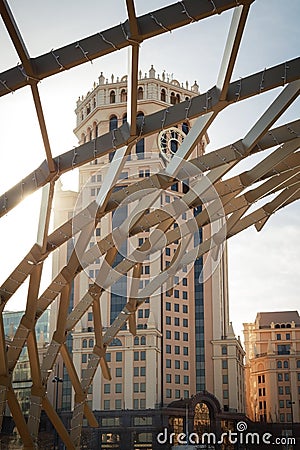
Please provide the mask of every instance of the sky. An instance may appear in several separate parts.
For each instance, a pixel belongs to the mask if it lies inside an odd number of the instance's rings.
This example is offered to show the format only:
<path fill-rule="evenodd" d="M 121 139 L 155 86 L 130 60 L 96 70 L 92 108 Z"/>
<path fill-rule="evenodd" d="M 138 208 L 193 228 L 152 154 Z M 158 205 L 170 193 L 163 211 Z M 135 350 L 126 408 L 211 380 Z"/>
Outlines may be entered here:
<path fill-rule="evenodd" d="M 300 270 L 300 203 L 295 203 L 273 215 L 260 233 L 251 227 L 228 241 L 230 315 L 236 334 L 242 335 L 242 322 L 253 322 L 258 311 L 287 310 L 299 309 L 300 285 L 298 281 Z M 8 0 L 29 52 L 33 57 L 106 29 L 126 20 L 125 0 L 116 0 L 109 2 L 102 0 L 86 0 L 84 4 L 74 1 Z M 181 82 L 189 81 L 190 86 L 196 79 L 202 93 L 215 85 L 232 13 L 228 11 L 144 42 L 140 48 L 140 68 L 144 74 L 152 64 L 159 74 L 165 71 Z M 298 56 L 300 37 L 299 21 L 300 5 L 299 0 L 256 0 L 251 7 L 232 79 L 238 79 Z M 107 79 L 113 74 L 120 77 L 127 73 L 127 50 L 120 50 L 113 54 L 51 77 L 38 83 L 53 155 L 58 155 L 78 144 L 74 132 L 76 99 L 90 90 L 102 71 Z M 2 194 L 39 165 L 45 156 L 30 91 L 27 87 L 0 98 L 0 193 Z M 0 220 L 0 284 L 4 281 L 36 240 L 40 195 L 39 191 L 25 200 Z M 283 88 L 277 89 L 229 107 L 219 115 L 208 131 L 210 143 L 206 151 L 211 151 L 243 137 Z M 18 64 L 19 60 L 0 18 L 0 72 Z M 174 2 L 161 0 L 135 0 L 136 11 L 139 16 Z M 17 310 L 24 308 L 26 297 L 26 284 L 7 306 L 8 310 Z M 299 99 L 285 113 L 278 121 L 275 126 L 297 119 L 299 115 Z M 76 188 L 76 170 L 63 178 L 64 189 Z M 42 283 L 42 288 L 46 286 L 49 279 L 51 261 L 49 259 Z M 254 162 L 251 158 L 247 163 L 237 164 L 236 172 L 250 168 Z"/>

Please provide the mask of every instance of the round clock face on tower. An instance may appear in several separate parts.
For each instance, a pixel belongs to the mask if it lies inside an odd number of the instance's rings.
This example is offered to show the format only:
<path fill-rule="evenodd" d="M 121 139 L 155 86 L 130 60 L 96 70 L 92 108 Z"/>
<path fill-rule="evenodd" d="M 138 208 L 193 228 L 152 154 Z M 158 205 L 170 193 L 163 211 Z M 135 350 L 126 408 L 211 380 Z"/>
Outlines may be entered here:
<path fill-rule="evenodd" d="M 161 131 L 158 136 L 158 147 L 161 155 L 166 162 L 169 162 L 178 149 L 182 143 L 186 135 L 181 129 L 174 127 L 169 128 Z"/>

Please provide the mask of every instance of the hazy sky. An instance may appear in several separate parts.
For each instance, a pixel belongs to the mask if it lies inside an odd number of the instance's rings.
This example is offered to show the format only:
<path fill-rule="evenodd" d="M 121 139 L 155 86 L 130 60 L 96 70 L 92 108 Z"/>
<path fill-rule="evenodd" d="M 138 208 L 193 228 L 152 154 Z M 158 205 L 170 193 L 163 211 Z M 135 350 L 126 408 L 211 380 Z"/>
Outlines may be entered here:
<path fill-rule="evenodd" d="M 259 233 L 253 228 L 229 240 L 229 261 L 230 313 L 236 333 L 241 334 L 242 322 L 253 321 L 258 311 L 293 309 L 299 309 L 300 237 L 300 206 L 296 203 L 281 211 L 271 218 L 264 229 Z M 120 23 L 126 19 L 125 0 L 87 0 L 83 3 L 69 0 L 60 1 L 10 0 L 10 5 L 29 51 L 33 57 Z M 215 85 L 232 11 L 224 13 L 152 39 L 141 44 L 140 53 L 140 69 L 146 73 L 152 64 L 159 73 L 165 70 L 181 82 L 189 81 L 191 86 L 196 79 L 202 92 Z M 232 79 L 237 79 L 298 56 L 300 37 L 299 23 L 300 5 L 299 0 L 256 0 L 252 6 Z M 75 126 L 75 110 L 77 97 L 88 92 L 102 71 L 106 77 L 125 75 L 127 68 L 127 50 L 121 50 L 113 54 L 42 81 L 39 86 L 53 154 L 57 155 L 78 144 L 72 130 Z M 45 157 L 29 88 L 25 88 L 0 99 L 0 165 L 1 169 L 0 188 L 1 194 L 39 165 Z M 36 193 L 0 220 L 0 284 L 35 242 L 40 193 Z M 210 143 L 207 152 L 243 137 L 282 88 L 272 91 L 235 105 L 222 112 L 209 130 Z M 20 62 L 4 27 L 0 21 L 0 72 Z M 172 3 L 172 1 L 136 0 L 136 12 L 141 15 Z M 276 125 L 299 118 L 299 100 L 293 104 Z M 27 293 L 24 288 L 8 305 L 8 309 L 23 309 Z M 71 186 L 74 173 L 65 178 L 65 187 Z M 241 165 L 237 165 L 236 171 L 241 171 Z M 246 166 L 251 167 L 252 160 Z"/>

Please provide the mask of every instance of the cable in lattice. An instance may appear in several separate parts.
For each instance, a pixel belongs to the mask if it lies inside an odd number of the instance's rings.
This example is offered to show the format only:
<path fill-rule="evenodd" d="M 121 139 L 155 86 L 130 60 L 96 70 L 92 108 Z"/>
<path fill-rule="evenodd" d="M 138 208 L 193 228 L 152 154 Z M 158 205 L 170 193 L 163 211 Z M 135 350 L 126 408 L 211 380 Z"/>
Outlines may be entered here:
<path fill-rule="evenodd" d="M 263 70 L 261 79 L 259 88 L 259 92 L 260 92 L 264 89 L 264 85 L 265 77 L 266 68 L 263 69 L 265 70 Z"/>
<path fill-rule="evenodd" d="M 283 85 L 285 85 L 287 81 L 286 82 L 287 78 L 287 71 L 289 68 L 288 64 L 287 63 L 286 61 L 284 64 L 284 74 L 282 78 L 283 82 Z"/>
<path fill-rule="evenodd" d="M 85 51 L 82 46 L 81 46 L 79 42 L 77 42 L 76 46 L 74 46 L 80 50 L 87 61 L 91 62 L 92 65 L 93 61 L 88 57 L 88 51 Z"/>
<path fill-rule="evenodd" d="M 53 49 L 52 48 L 51 53 L 57 63 L 59 67 L 59 70 L 67 70 L 65 66 L 61 64 L 61 62 L 59 60 L 60 56 L 55 54 Z"/>
<path fill-rule="evenodd" d="M 244 158 L 244 155 L 233 145 L 235 144 L 231 144 L 230 147 L 230 149 L 234 150 L 234 152 L 235 152 L 242 158 Z"/>
<path fill-rule="evenodd" d="M 181 5 L 182 5 L 183 9 L 182 13 L 185 14 L 186 14 L 186 15 L 190 20 L 191 18 L 191 22 L 189 23 L 192 23 L 196 21 L 197 21 L 194 17 L 190 15 L 186 8 L 185 3 L 184 5 L 184 1 L 180 1 Z"/>
<path fill-rule="evenodd" d="M 135 44 L 139 46 L 140 44 L 139 42 L 134 40 L 130 38 L 129 37 L 125 30 L 124 25 L 123 23 L 120 23 L 121 28 L 124 36 L 127 41 L 131 43 Z"/>
<path fill-rule="evenodd" d="M 112 135 L 112 146 L 116 151 L 117 146 L 116 148 L 116 144 L 117 138 L 116 140 L 115 130 L 113 130 L 111 131 Z"/>
<path fill-rule="evenodd" d="M 188 120 L 189 119 L 188 114 L 189 116 L 189 112 L 192 104 L 192 97 L 190 97 L 188 102 L 188 106 L 185 109 L 186 113 L 185 116 L 185 120 Z"/>
<path fill-rule="evenodd" d="M 0 82 L 9 92 L 13 93 L 14 91 L 8 87 L 6 80 L 2 81 L 4 80 L 0 80 Z"/>
<path fill-rule="evenodd" d="M 158 20 L 154 15 L 155 14 L 151 13 L 149 14 L 152 19 L 156 22 L 156 24 L 166 31 L 172 32 L 172 30 L 171 30 L 165 26 L 160 22 Z"/>
<path fill-rule="evenodd" d="M 104 42 L 112 46 L 114 49 L 119 50 L 121 49 L 119 48 L 112 42 L 106 39 L 100 31 L 99 33 L 98 33 L 100 37 L 101 37 Z"/>
<path fill-rule="evenodd" d="M 206 106 L 202 108 L 207 111 L 208 111 L 209 107 L 209 103 L 212 98 L 210 95 L 210 92 L 209 89 L 206 93 Z"/>
<path fill-rule="evenodd" d="M 299 137 L 298 133 L 289 126 L 287 126 L 288 131 L 292 134 L 294 134 L 298 137 Z"/>
<path fill-rule="evenodd" d="M 72 167 L 75 165 L 75 161 L 77 156 L 78 155 L 76 151 L 76 147 L 74 147 L 73 152 Z"/>
<path fill-rule="evenodd" d="M 240 99 L 242 87 L 242 77 L 239 78 L 238 86 L 238 90 L 235 95 L 236 96 L 236 100 L 234 101 L 239 101 Z"/>
<path fill-rule="evenodd" d="M 268 133 L 272 138 L 276 145 L 280 145 L 280 144 L 278 140 L 274 134 L 273 135 L 272 131 L 269 131 Z"/>
<path fill-rule="evenodd" d="M 161 130 L 165 129 L 164 128 L 165 124 L 167 116 L 167 115 L 169 112 L 169 108 L 167 108 L 164 110 L 164 114 L 161 123 L 162 121 Z"/>
<path fill-rule="evenodd" d="M 217 14 L 220 14 L 213 0 L 210 0 L 211 3 L 213 7 L 213 11 L 211 12 L 217 12 Z"/>
<path fill-rule="evenodd" d="M 37 82 L 41 81 L 38 79 L 28 75 L 25 70 L 23 66 L 18 64 L 17 67 L 26 80 L 26 81 L 30 80 L 30 79 L 35 81 Z"/>

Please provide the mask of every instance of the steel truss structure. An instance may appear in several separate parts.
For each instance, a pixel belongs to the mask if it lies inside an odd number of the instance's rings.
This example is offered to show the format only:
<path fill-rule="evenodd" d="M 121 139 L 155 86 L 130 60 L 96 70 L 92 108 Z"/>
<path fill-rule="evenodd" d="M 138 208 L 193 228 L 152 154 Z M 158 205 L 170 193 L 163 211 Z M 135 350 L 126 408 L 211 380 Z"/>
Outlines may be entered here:
<path fill-rule="evenodd" d="M 7 346 L 2 319 L 0 323 L 0 415 L 2 419 L 7 402 L 26 449 L 36 448 L 41 410 L 44 409 L 68 449 L 79 449 L 83 416 L 93 428 L 99 425 L 86 401 L 88 389 L 100 364 L 104 378 L 110 379 L 110 371 L 105 358 L 106 348 L 127 320 L 131 333 L 136 334 L 135 313 L 144 300 L 170 279 L 178 269 L 192 261 L 185 239 L 192 232 L 188 222 L 183 229 L 171 227 L 181 211 L 175 200 L 168 208 L 153 211 L 149 209 L 161 191 L 169 188 L 182 173 L 186 176 L 186 161 L 219 112 L 232 104 L 283 85 L 280 94 L 244 137 L 230 145 L 189 161 L 191 188 L 182 198 L 189 209 L 202 205 L 206 206 L 195 220 L 199 228 L 223 218 L 222 228 L 198 245 L 196 258 L 214 249 L 215 258 L 223 241 L 253 225 L 259 231 L 276 211 L 300 198 L 300 156 L 298 151 L 300 120 L 273 129 L 273 125 L 299 94 L 300 60 L 294 59 L 236 81 L 231 80 L 233 70 L 252 0 L 181 1 L 137 18 L 133 0 L 126 0 L 128 18 L 126 22 L 33 59 L 28 53 L 6 0 L 0 0 L 1 16 L 21 61 L 20 65 L 0 74 L 0 95 L 4 96 L 25 86 L 30 86 L 43 139 L 46 159 L 39 167 L 0 197 L 0 213 L 2 217 L 27 196 L 42 187 L 43 191 L 37 242 L 0 288 L 1 314 L 8 301 L 28 277 L 29 283 L 26 310 L 12 342 Z M 131 60 L 128 76 L 128 122 L 115 131 L 104 134 L 53 159 L 39 94 L 38 84 L 40 80 L 120 49 L 128 46 Z M 139 45 L 142 41 L 233 8 L 234 12 L 217 82 L 209 91 L 188 100 L 145 117 L 141 124 L 136 122 Z M 98 222 L 131 195 L 143 199 L 120 228 L 112 232 L 125 239 L 147 229 L 151 235 L 138 250 L 146 256 L 177 240 L 181 243 L 169 268 L 165 269 L 140 292 L 132 282 L 130 299 L 108 330 L 102 330 L 100 301 L 102 292 L 123 275 L 132 270 L 134 279 L 139 279 L 143 259 L 137 261 L 129 255 L 112 270 L 112 265 L 117 252 L 112 234 L 104 237 L 92 248 L 87 250 L 88 242 Z M 48 232 L 55 183 L 63 173 L 112 152 L 115 152 L 106 177 L 96 200 L 53 232 Z M 165 170 L 117 191 L 113 189 L 133 145 L 142 138 L 191 118 L 196 120 L 175 156 L 166 164 Z M 75 403 L 70 433 L 67 431 L 47 396 L 47 382 L 59 353 L 63 359 L 75 391 Z M 67 335 L 91 306 L 93 311 L 96 345 L 82 380 L 78 376 L 66 344 Z M 12 385 L 12 376 L 21 351 L 27 345 L 32 375 L 31 403 L 28 423 L 24 419 Z M 39 362 L 35 330 L 36 321 L 56 298 L 60 298 L 56 330 L 43 361 Z M 76 236 L 76 245 L 66 265 L 42 294 L 39 290 L 44 260 L 56 249 Z M 97 258 L 100 253 L 105 258 L 98 279 L 90 287 L 77 306 L 68 314 L 71 283 L 80 272 Z M 237 163 L 251 155 L 271 148 L 274 150 L 252 169 L 226 179 L 221 179 Z M 252 212 L 248 211 L 257 201 L 273 194 L 272 199 Z M 159 238 L 164 233 L 164 242 Z M 146 190 L 152 191 L 145 197 Z"/>

